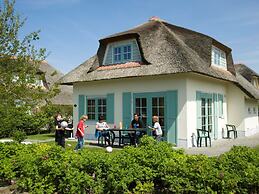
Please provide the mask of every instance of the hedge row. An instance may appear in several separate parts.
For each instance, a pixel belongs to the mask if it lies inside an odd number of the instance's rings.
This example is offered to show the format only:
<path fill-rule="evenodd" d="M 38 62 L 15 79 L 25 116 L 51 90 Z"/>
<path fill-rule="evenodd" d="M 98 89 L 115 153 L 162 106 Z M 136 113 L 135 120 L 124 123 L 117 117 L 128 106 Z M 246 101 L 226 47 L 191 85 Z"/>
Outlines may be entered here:
<path fill-rule="evenodd" d="M 143 137 L 140 147 L 127 147 L 122 150 L 111 153 L 107 153 L 102 150 L 98 151 L 86 148 L 76 153 L 71 150 L 63 150 L 59 147 L 45 144 L 32 145 L 10 144 L 0 144 L 0 179 L 1 183 L 16 182 L 17 190 L 21 192 L 40 193 L 145 193 L 253 193 L 259 193 L 259 153 L 253 149 L 245 147 L 235 147 L 229 152 L 217 157 L 209 157 L 202 155 L 187 155 L 181 150 L 173 150 L 171 145 L 165 142 L 158 143 L 149 137 Z"/>

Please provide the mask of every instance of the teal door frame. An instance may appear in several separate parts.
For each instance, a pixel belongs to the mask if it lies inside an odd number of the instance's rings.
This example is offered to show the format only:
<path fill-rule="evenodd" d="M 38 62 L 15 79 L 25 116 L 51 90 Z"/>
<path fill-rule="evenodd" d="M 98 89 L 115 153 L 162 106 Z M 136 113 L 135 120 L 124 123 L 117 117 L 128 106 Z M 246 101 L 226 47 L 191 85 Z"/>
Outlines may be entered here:
<path fill-rule="evenodd" d="M 207 104 L 208 98 L 209 99 L 212 101 L 212 126 L 211 137 L 215 139 L 218 139 L 218 120 L 219 116 L 218 105 L 218 94 L 214 93 L 207 93 L 198 91 L 196 92 L 197 110 L 197 128 L 201 128 L 202 126 L 202 118 L 201 107 L 201 103 L 202 99 L 205 99 Z M 208 128 L 208 117 L 206 120 L 206 131 Z M 205 111 L 209 111 L 207 109 Z M 206 109 L 207 107 L 207 105 L 206 104 Z"/>
<path fill-rule="evenodd" d="M 164 137 L 168 142 L 172 143 L 177 144 L 177 126 L 178 106 L 178 95 L 177 91 L 166 91 L 162 92 L 153 92 L 137 93 L 133 93 L 133 111 L 137 110 L 136 109 L 136 98 L 146 98 L 147 100 L 147 125 L 152 125 L 152 98 L 160 97 L 164 97 L 164 107 L 165 105 L 164 114 Z"/>

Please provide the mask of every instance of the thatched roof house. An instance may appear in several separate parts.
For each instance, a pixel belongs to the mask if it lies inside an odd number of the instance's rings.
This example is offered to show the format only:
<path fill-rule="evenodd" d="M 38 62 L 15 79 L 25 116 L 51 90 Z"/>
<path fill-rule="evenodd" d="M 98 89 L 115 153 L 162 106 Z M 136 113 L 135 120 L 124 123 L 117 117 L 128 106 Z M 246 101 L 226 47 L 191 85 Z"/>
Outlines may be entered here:
<path fill-rule="evenodd" d="M 211 37 L 198 32 L 174 25 L 154 17 L 147 22 L 129 30 L 100 39 L 97 53 L 60 79 L 61 85 L 73 85 L 74 89 L 73 95 L 75 100 L 74 115 L 75 123 L 82 114 L 88 114 L 92 129 L 86 138 L 92 138 L 95 122 L 100 115 L 104 115 L 109 123 L 117 125 L 122 121 L 124 127 L 129 126 L 134 112 L 140 113 L 145 125 L 152 125 L 152 115 L 159 115 L 159 121 L 164 131 L 164 138 L 180 146 L 188 147 L 193 145 L 192 133 L 196 133 L 197 127 L 210 131 L 212 139 L 222 138 L 222 130 L 227 122 L 237 126 L 239 135 L 248 135 L 259 129 L 257 116 L 259 93 L 258 89 L 254 87 L 246 76 L 239 71 L 238 66 L 234 66 L 231 48 Z"/>

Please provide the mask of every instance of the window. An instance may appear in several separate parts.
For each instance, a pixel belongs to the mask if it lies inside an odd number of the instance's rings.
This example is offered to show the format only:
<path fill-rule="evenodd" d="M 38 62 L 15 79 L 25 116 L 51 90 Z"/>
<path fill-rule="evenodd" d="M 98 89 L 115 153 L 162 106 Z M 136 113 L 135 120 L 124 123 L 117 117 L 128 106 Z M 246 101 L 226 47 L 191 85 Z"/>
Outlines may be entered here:
<path fill-rule="evenodd" d="M 126 45 L 128 46 L 124 46 L 124 60 L 130 60 L 131 58 L 131 45 Z"/>
<path fill-rule="evenodd" d="M 213 46 L 212 48 L 212 52 L 211 61 L 212 65 L 214 65 L 220 67 L 226 68 L 227 66 L 226 58 L 226 54 L 225 52 L 221 50 L 216 47 Z"/>
<path fill-rule="evenodd" d="M 106 120 L 106 99 L 98 99 L 98 118 L 102 115 L 103 115 L 105 120 Z"/>
<path fill-rule="evenodd" d="M 89 99 L 87 100 L 87 104 L 88 116 L 89 120 L 95 120 L 96 119 L 95 114 L 95 99 Z"/>
<path fill-rule="evenodd" d="M 147 123 L 147 98 L 136 98 L 135 102 L 136 106 L 136 110 L 135 112 L 140 115 L 142 120 L 144 124 L 145 127 Z"/>
<path fill-rule="evenodd" d="M 162 128 L 164 128 L 165 123 L 164 122 L 164 114 L 165 110 L 164 101 L 164 97 L 156 97 L 152 98 L 152 115 L 155 115 L 159 117 L 159 122 Z"/>
<path fill-rule="evenodd" d="M 113 53 L 113 62 L 115 63 L 124 62 L 128 61 L 132 59 L 132 46 L 130 45 L 121 45 L 123 46 L 115 47 L 114 46 Z"/>
<path fill-rule="evenodd" d="M 114 50 L 114 62 L 120 62 L 121 60 L 121 47 L 115 47 Z"/>
<path fill-rule="evenodd" d="M 107 104 L 106 103 L 106 98 L 97 98 L 93 99 L 88 99 L 87 102 L 87 113 L 89 120 L 98 120 L 99 116 L 103 115 L 105 120 L 106 120 L 106 111 L 107 113 L 106 108 Z"/>

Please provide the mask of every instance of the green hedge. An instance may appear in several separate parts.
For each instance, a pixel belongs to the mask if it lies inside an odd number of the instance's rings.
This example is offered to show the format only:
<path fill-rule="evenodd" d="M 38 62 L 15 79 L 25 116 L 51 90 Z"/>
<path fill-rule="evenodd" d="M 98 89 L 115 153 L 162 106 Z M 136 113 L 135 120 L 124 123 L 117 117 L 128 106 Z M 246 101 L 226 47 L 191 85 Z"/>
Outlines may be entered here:
<path fill-rule="evenodd" d="M 59 147 L 45 144 L 25 145 L 9 143 L 10 144 L 0 144 L 0 175 L 1 183 L 10 183 L 12 180 L 16 182 L 17 190 L 21 192 L 25 191 L 32 193 L 92 193 L 259 193 L 259 154 L 256 150 L 245 147 L 233 147 L 231 151 L 218 157 L 209 157 L 202 155 L 187 155 L 181 150 L 173 150 L 171 145 L 165 142 L 158 143 L 149 137 L 144 137 L 139 147 L 127 147 L 122 150 L 111 153 L 107 153 L 102 149 L 93 151 L 86 148 L 78 152 L 70 150 L 64 150 Z"/>

